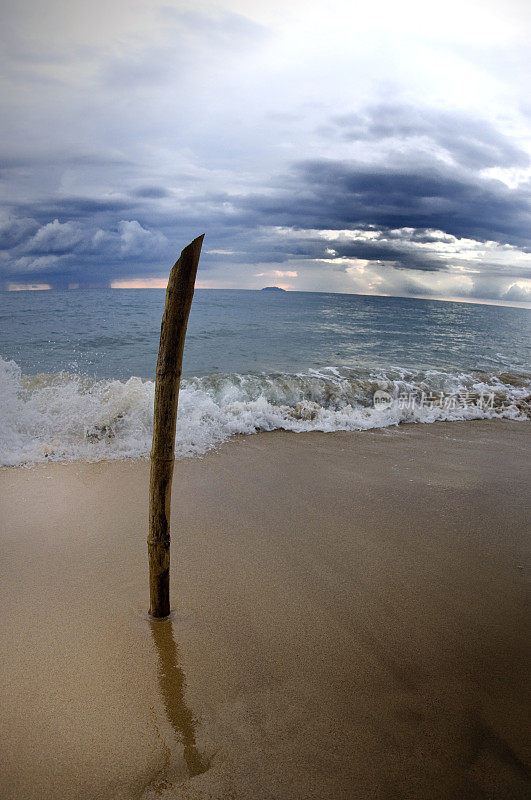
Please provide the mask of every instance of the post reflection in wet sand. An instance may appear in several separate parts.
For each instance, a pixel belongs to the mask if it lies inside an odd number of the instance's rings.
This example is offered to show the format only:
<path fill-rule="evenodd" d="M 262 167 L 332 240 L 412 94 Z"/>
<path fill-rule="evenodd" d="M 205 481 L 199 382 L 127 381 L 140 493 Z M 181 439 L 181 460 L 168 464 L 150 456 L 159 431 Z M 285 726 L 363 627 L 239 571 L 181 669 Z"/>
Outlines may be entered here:
<path fill-rule="evenodd" d="M 192 712 L 186 704 L 184 697 L 185 681 L 184 673 L 178 663 L 178 650 L 174 639 L 171 619 L 157 620 L 150 619 L 149 624 L 159 660 L 158 679 L 167 717 L 173 729 L 182 742 L 184 759 L 191 777 L 205 772 L 210 766 L 209 760 L 203 757 L 197 747 L 195 737 L 196 721 Z"/>

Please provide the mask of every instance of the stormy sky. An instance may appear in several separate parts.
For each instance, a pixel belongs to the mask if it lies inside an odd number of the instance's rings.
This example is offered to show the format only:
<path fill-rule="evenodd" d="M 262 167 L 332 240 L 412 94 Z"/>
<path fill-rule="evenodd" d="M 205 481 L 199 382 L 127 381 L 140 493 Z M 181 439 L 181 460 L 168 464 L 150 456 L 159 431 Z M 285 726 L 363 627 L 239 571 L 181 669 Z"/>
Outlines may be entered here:
<path fill-rule="evenodd" d="M 2 43 L 0 206 L 0 288 L 120 286 L 161 286 L 182 246 L 206 231 L 198 286 L 254 289 L 273 284 L 292 289 L 367 293 L 525 304 L 531 299 L 531 63 L 528 52 L 531 5 L 520 0 L 370 2 L 241 0 L 205 3 L 98 0 L 89 4 L 3 0 Z"/>

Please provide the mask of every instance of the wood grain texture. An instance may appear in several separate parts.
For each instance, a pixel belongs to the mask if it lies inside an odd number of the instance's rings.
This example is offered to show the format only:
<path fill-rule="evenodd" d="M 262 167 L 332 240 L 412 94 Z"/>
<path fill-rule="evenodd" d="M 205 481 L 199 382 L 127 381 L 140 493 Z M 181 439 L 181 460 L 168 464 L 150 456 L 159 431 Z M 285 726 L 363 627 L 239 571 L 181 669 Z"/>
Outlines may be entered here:
<path fill-rule="evenodd" d="M 153 435 L 150 476 L 148 549 L 150 582 L 150 614 L 154 617 L 166 617 L 170 612 L 169 587 L 170 553 L 170 524 L 171 494 L 174 460 L 174 447 L 178 400 L 184 344 L 188 319 L 194 292 L 195 281 L 204 233 L 187 246 L 170 272 L 162 321 L 160 341 L 156 372 Z"/>

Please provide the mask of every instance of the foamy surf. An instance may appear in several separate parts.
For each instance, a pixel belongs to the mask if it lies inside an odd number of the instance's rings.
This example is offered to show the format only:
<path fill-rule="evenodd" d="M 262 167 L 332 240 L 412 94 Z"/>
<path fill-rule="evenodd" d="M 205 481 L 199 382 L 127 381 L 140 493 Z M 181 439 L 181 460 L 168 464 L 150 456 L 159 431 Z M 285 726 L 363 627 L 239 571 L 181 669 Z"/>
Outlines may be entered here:
<path fill-rule="evenodd" d="M 477 374 L 453 373 L 434 370 L 419 372 L 397 369 L 349 372 L 331 366 L 323 371 L 311 370 L 304 374 L 219 374 L 182 380 L 176 438 L 176 457 L 189 457 L 203 454 L 235 435 L 280 429 L 296 432 L 361 430 L 414 422 L 500 418 L 523 420 L 530 416 L 531 382 L 521 376 L 504 373 Z M 88 460 L 139 458 L 147 456 L 151 447 L 154 382 L 135 377 L 125 380 L 95 380 L 71 373 L 25 376 L 15 362 L 0 360 L 0 464 L 4 466 L 24 465 L 52 460 Z M 430 397 L 487 397 L 489 402 L 479 405 L 473 402 L 434 404 L 402 401 L 406 398 Z M 385 391 L 392 398 L 388 407 L 374 408 L 373 397 L 376 390 Z"/>

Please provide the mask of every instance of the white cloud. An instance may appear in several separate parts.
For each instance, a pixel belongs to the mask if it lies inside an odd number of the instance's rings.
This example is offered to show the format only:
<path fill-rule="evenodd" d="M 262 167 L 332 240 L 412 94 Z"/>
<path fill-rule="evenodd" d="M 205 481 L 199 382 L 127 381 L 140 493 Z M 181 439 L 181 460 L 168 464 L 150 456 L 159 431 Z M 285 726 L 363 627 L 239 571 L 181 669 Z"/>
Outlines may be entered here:
<path fill-rule="evenodd" d="M 26 246 L 27 252 L 60 253 L 64 253 L 73 249 L 81 240 L 83 236 L 80 226 L 73 222 L 60 223 L 58 219 L 41 227 L 29 241 Z"/>
<path fill-rule="evenodd" d="M 137 256 L 147 255 L 151 258 L 155 255 L 164 251 L 168 243 L 166 237 L 161 233 L 148 230 L 142 227 L 138 221 L 134 220 L 122 221 L 118 224 L 121 243 L 120 250 L 122 256 Z"/>
<path fill-rule="evenodd" d="M 514 283 L 509 286 L 502 296 L 502 298 L 506 300 L 523 302 L 531 300 L 531 280 L 524 283 Z"/>

